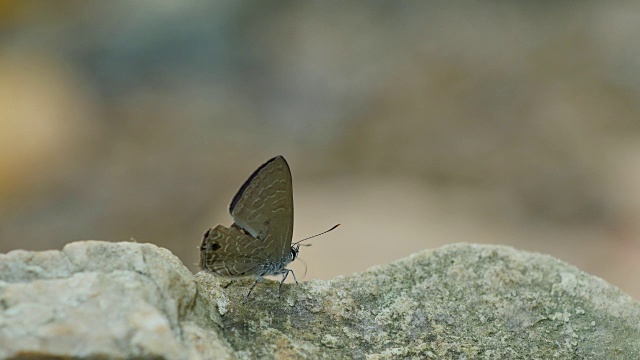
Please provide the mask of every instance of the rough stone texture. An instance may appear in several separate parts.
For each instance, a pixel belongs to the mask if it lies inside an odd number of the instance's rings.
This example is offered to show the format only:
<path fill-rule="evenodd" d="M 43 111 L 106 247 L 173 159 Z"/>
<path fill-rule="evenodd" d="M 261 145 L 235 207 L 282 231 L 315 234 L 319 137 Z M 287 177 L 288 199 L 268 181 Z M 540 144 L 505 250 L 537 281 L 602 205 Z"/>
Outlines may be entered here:
<path fill-rule="evenodd" d="M 25 357 L 131 358 L 136 357 L 182 359 L 203 357 L 210 358 L 230 358 L 230 349 L 219 336 L 219 330 L 209 324 L 213 321 L 204 318 L 193 321 L 193 309 L 197 295 L 196 284 L 191 273 L 167 250 L 148 244 L 85 241 L 68 244 L 62 251 L 29 252 L 20 250 L 0 255 L 0 358 Z"/>
<path fill-rule="evenodd" d="M 242 302 L 252 279 L 232 281 L 201 272 L 194 276 L 168 251 L 149 244 L 86 241 L 69 244 L 61 251 L 32 252 L 16 251 L 0 256 L 0 357 L 125 358 L 137 357 L 178 359 L 251 358 L 300 358 L 517 359 L 640 359 L 640 304 L 611 285 L 549 256 L 517 251 L 507 247 L 458 244 L 420 253 L 394 263 L 331 281 L 311 281 L 297 285 L 284 285 L 280 299 L 276 296 L 277 282 L 264 281 L 257 286 L 249 302 Z"/>

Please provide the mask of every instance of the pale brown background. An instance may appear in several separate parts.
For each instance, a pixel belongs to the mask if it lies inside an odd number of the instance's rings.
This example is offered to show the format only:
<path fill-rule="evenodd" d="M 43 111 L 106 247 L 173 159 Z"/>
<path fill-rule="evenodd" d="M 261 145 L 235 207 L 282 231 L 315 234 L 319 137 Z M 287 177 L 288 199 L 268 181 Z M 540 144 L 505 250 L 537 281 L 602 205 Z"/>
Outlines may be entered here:
<path fill-rule="evenodd" d="M 640 1 L 294 2 L 62 1 L 0 1 L 0 251 L 56 249 L 71 241 L 89 239 L 148 242 L 167 247 L 195 271 L 201 234 L 211 225 L 232 223 L 225 209 L 238 187 L 255 168 L 275 154 L 283 154 L 292 166 L 296 204 L 295 239 L 308 236 L 341 222 L 343 226 L 302 249 L 301 257 L 309 264 L 307 278 L 332 278 L 453 242 L 504 244 L 556 256 L 640 296 Z M 293 268 L 304 272 L 298 261 Z"/>

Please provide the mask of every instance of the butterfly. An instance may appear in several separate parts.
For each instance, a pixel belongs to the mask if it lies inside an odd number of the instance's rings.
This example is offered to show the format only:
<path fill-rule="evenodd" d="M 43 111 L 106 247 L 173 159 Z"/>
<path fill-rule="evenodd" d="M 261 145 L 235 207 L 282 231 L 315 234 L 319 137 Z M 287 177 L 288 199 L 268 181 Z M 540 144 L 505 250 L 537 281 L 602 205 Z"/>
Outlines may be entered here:
<path fill-rule="evenodd" d="M 229 227 L 219 225 L 206 231 L 200 247 L 200 265 L 203 270 L 207 270 L 221 276 L 234 277 L 255 276 L 256 280 L 245 297 L 246 301 L 256 285 L 264 276 L 283 275 L 277 290 L 279 296 L 282 285 L 291 272 L 297 285 L 295 273 L 285 267 L 297 258 L 301 242 L 308 238 L 292 244 L 293 222 L 293 204 L 292 181 L 290 169 L 283 156 L 276 156 L 259 167 L 244 183 L 233 198 L 228 210 L 235 222 Z"/>

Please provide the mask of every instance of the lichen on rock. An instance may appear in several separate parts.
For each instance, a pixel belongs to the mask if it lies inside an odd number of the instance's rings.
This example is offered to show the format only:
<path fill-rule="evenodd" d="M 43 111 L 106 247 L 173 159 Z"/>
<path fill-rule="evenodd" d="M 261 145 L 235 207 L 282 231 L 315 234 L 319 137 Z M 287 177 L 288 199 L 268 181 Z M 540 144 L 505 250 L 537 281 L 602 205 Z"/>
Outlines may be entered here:
<path fill-rule="evenodd" d="M 364 359 L 413 358 L 548 358 L 631 359 L 640 358 L 640 303 L 606 282 L 549 256 L 519 251 L 503 246 L 458 244 L 419 253 L 393 263 L 329 281 L 310 281 L 295 285 L 283 284 L 281 296 L 277 296 L 277 281 L 265 280 L 258 285 L 247 303 L 242 301 L 253 279 L 227 280 L 202 271 L 194 276 L 167 250 L 148 244 L 85 241 L 68 244 L 62 251 L 29 252 L 20 250 L 0 255 L 0 357 L 124 358 L 211 359 L 293 358 Z"/>

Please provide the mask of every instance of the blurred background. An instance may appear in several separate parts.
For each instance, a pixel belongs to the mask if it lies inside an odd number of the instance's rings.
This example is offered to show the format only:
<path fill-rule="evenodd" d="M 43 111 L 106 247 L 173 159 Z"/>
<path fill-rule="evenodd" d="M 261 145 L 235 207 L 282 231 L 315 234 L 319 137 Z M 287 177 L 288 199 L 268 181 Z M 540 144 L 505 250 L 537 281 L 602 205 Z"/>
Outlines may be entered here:
<path fill-rule="evenodd" d="M 456 242 L 503 244 L 552 255 L 611 282 L 640 299 L 640 8 L 638 1 L 334 2 L 225 1 L 203 2 L 153 1 L 63 1 L 0 0 L 0 251 L 59 249 L 71 240 L 146 241 L 169 249 L 195 272 L 202 233 L 215 224 L 232 224 L 226 208 L 240 185 L 261 164 L 278 153 L 287 157 L 294 176 L 295 240 L 315 234 L 341 222 L 341 228 L 314 240 L 300 254 L 309 266 L 306 279 L 328 279 L 399 259 L 418 251 Z M 300 275 L 305 266 L 297 260 L 292 268 Z"/>

